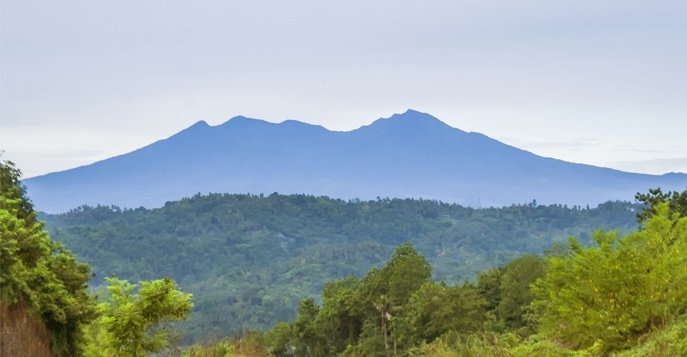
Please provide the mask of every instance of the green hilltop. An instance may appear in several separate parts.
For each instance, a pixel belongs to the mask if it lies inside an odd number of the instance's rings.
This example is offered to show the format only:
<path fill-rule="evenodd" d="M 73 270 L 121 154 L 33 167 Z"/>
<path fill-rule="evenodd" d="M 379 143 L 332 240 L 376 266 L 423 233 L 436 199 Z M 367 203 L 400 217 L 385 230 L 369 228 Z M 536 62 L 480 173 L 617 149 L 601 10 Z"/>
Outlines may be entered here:
<path fill-rule="evenodd" d="M 478 272 L 501 265 L 527 253 L 541 254 L 554 243 L 564 241 L 569 236 L 578 236 L 585 245 L 591 243 L 591 232 L 596 229 L 617 229 L 628 232 L 637 228 L 636 215 L 641 205 L 624 202 L 609 202 L 594 208 L 556 205 L 542 206 L 535 203 L 499 208 L 476 209 L 430 200 L 396 199 L 381 198 L 373 201 L 343 200 L 303 195 L 213 195 L 200 195 L 168 203 L 160 209 L 119 209 L 115 207 L 81 207 L 64 214 L 42 216 L 52 237 L 70 247 L 82 261 L 89 263 L 96 274 L 90 285 L 99 287 L 110 274 L 134 281 L 170 276 L 185 290 L 195 295 L 196 307 L 186 328 L 188 341 L 196 341 L 213 336 L 224 336 L 252 329 L 267 329 L 279 321 L 293 320 L 300 300 L 311 297 L 321 301 L 321 290 L 328 281 L 351 276 L 362 277 L 373 267 L 381 267 L 398 245 L 408 242 L 427 258 L 433 269 L 433 278 L 453 283 L 475 278 Z"/>

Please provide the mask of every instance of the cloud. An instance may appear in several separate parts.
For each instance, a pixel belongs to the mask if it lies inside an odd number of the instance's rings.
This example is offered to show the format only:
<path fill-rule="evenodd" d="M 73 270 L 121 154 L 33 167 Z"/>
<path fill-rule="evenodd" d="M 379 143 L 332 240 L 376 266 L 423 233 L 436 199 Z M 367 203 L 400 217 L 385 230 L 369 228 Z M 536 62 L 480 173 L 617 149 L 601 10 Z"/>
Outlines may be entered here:
<path fill-rule="evenodd" d="M 657 158 L 645 160 L 627 161 L 615 161 L 607 162 L 607 165 L 624 171 L 658 174 L 663 174 L 671 172 L 676 172 L 687 173 L 687 156 L 679 158 Z"/>
<path fill-rule="evenodd" d="M 578 138 L 573 140 L 557 141 L 539 141 L 527 140 L 511 137 L 501 137 L 499 140 L 514 146 L 522 148 L 525 147 L 529 148 L 533 150 L 541 149 L 545 150 L 550 149 L 585 150 L 601 146 L 602 141 L 601 139 L 589 138 Z"/>

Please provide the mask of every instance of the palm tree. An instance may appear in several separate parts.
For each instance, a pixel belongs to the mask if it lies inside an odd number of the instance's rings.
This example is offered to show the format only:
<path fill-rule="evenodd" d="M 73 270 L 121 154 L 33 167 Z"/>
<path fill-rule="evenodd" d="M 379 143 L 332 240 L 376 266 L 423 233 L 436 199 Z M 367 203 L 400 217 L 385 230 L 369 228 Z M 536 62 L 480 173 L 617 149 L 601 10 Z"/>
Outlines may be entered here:
<path fill-rule="evenodd" d="M 384 345 L 387 356 L 390 356 L 390 352 L 388 342 L 388 338 L 390 330 L 390 322 L 393 316 L 390 314 L 397 311 L 402 307 L 393 305 L 391 299 L 385 294 L 381 295 L 379 300 L 374 303 L 375 307 L 380 314 L 381 320 L 381 326 L 382 332 L 384 339 Z M 394 338 L 394 354 L 396 354 L 396 341 Z"/>

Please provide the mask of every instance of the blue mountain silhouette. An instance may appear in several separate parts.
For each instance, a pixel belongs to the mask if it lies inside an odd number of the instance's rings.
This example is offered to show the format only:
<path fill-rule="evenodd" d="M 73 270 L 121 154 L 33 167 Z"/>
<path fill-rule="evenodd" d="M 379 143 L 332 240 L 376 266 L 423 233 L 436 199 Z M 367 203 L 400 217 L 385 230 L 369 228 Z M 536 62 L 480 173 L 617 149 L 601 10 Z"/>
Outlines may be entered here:
<path fill-rule="evenodd" d="M 661 175 L 636 174 L 542 157 L 505 144 L 478 133 L 469 133 L 449 126 L 429 114 L 410 110 L 348 132 L 329 131 L 323 127 L 290 120 L 277 124 L 239 116 L 215 127 L 201 121 L 170 137 L 129 153 L 84 166 L 24 180 L 37 209 L 50 213 L 63 212 L 81 205 L 112 204 L 122 207 L 160 207 L 166 202 L 201 193 L 304 193 L 345 199 L 387 197 L 432 199 L 472 206 L 500 206 L 537 201 L 544 204 L 593 205 L 611 200 L 632 200 L 636 192 L 645 192 L 654 187 L 681 191 L 687 188 L 687 175 L 680 173 Z"/>

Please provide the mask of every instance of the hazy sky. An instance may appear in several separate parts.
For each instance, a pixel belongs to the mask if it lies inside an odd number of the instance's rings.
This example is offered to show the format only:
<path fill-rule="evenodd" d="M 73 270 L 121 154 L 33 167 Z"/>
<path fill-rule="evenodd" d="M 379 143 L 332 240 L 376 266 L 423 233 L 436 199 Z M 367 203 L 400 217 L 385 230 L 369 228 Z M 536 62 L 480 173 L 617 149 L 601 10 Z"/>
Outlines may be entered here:
<path fill-rule="evenodd" d="M 322 125 L 333 130 L 350 130 L 410 108 L 432 114 L 450 125 L 468 131 L 476 131 L 543 156 L 643 173 L 687 172 L 687 1 L 579 1 L 429 1 L 252 1 L 94 0 L 70 1 L 1 0 L 1 56 L 0 149 L 24 171 L 26 177 L 79 166 L 124 153 L 169 136 L 202 119 L 215 126 L 238 114 L 278 122 L 289 118 Z"/>

